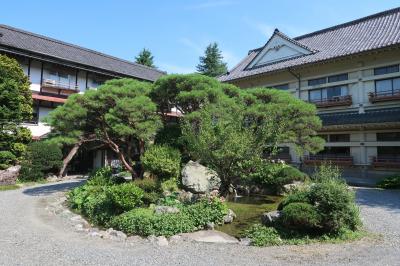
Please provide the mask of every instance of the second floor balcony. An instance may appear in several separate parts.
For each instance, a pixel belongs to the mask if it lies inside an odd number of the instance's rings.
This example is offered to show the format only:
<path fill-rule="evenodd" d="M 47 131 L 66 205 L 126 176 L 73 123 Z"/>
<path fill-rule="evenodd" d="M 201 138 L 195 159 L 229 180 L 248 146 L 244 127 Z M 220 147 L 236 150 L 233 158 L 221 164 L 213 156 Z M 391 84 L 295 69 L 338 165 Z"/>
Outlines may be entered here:
<path fill-rule="evenodd" d="M 315 104 L 318 107 L 324 108 L 325 107 L 346 106 L 348 106 L 352 105 L 352 96 L 350 95 L 346 95 L 344 96 L 333 96 L 335 97 L 316 99 L 310 100 L 310 102 Z"/>
<path fill-rule="evenodd" d="M 76 93 L 80 92 L 79 91 L 78 87 L 73 83 L 67 82 L 60 82 L 55 80 L 49 79 L 44 79 L 41 85 L 41 89 L 40 94 L 44 95 L 55 96 L 59 97 L 66 98 L 70 95 Z"/>
<path fill-rule="evenodd" d="M 304 157 L 304 163 L 307 164 L 321 164 L 326 162 L 330 162 L 339 165 L 353 165 L 353 158 L 351 155 L 343 154 L 317 154 L 315 155 L 309 155 Z"/>
<path fill-rule="evenodd" d="M 371 92 L 368 94 L 369 98 L 369 101 L 372 103 L 380 102 L 391 101 L 400 100 L 400 89 L 396 90 L 380 91 L 375 92 Z"/>

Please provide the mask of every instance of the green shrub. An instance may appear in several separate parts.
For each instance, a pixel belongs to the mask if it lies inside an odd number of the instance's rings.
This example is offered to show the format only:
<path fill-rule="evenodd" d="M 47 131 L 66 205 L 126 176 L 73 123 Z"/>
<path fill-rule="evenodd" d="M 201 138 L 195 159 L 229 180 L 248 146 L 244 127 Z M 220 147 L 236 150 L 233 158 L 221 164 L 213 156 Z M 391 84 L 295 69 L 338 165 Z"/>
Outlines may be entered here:
<path fill-rule="evenodd" d="M 145 236 L 153 235 L 160 236 L 160 235 L 167 236 L 171 236 L 180 233 L 193 231 L 195 229 L 190 218 L 184 213 L 155 215 L 152 209 L 137 208 L 129 212 L 123 214 L 114 218 L 111 224 L 115 228 L 119 230 L 123 231 L 128 234 L 135 234 Z"/>
<path fill-rule="evenodd" d="M 315 172 L 314 173 L 311 177 L 312 180 L 316 182 L 322 182 L 326 180 L 341 180 L 345 181 L 341 178 L 341 172 L 337 165 L 333 165 L 330 163 L 324 163 L 317 167 Z"/>
<path fill-rule="evenodd" d="M 175 192 L 179 190 L 177 180 L 176 178 L 172 178 L 167 180 L 166 180 L 161 183 L 161 188 L 163 192 Z"/>
<path fill-rule="evenodd" d="M 192 220 L 195 227 L 199 229 L 205 227 L 209 223 L 214 222 L 212 223 L 218 224 L 222 223 L 223 217 L 227 214 L 228 210 L 227 205 L 223 202 L 222 202 L 220 198 L 214 197 L 206 199 L 208 198 L 201 199 L 197 202 L 193 204 L 189 205 L 183 209 L 183 212 L 187 214 Z"/>
<path fill-rule="evenodd" d="M 144 169 L 155 175 L 159 178 L 163 180 L 173 178 L 178 178 L 180 173 L 180 169 L 181 155 L 179 151 L 168 146 L 153 145 L 145 152 L 141 159 Z"/>
<path fill-rule="evenodd" d="M 384 179 L 377 183 L 377 186 L 381 188 L 388 189 L 400 189 L 400 175 L 398 176 L 396 176 L 388 177 Z"/>
<path fill-rule="evenodd" d="M 332 179 L 326 179 L 311 186 L 309 193 L 309 198 L 313 205 L 317 207 L 317 211 L 321 216 L 321 226 L 324 231 L 330 233 L 336 233 L 342 228 L 346 228 L 354 231 L 358 228 L 360 224 L 359 212 L 355 204 L 355 193 L 349 189 L 344 181 Z"/>
<path fill-rule="evenodd" d="M 6 169 L 15 164 L 17 158 L 16 157 L 12 152 L 8 151 L 0 151 L 0 170 L 2 170 Z"/>
<path fill-rule="evenodd" d="M 143 199 L 143 203 L 147 205 L 151 204 L 156 203 L 161 196 L 161 190 L 160 183 L 155 179 L 148 178 L 145 178 L 141 179 L 134 179 L 133 183 L 144 191 Z"/>
<path fill-rule="evenodd" d="M 113 216 L 118 215 L 115 209 L 112 201 L 105 191 L 100 191 L 96 193 L 89 193 L 84 200 L 82 207 L 82 214 L 89 218 L 92 223 L 99 225 L 108 225 L 109 221 L 111 220 Z"/>
<path fill-rule="evenodd" d="M 177 124 L 167 124 L 160 130 L 157 133 L 154 141 L 156 145 L 167 145 L 176 149 L 181 150 L 182 150 L 183 146 L 183 144 L 181 140 L 182 133 L 181 132 L 181 127 Z"/>
<path fill-rule="evenodd" d="M 346 229 L 355 231 L 360 227 L 361 223 L 359 215 L 359 211 L 355 203 L 355 194 L 342 179 L 339 179 L 340 173 L 337 168 L 329 166 L 324 166 L 313 175 L 314 183 L 307 187 L 299 191 L 292 192 L 288 197 L 281 202 L 278 209 L 283 210 L 294 204 L 296 210 L 288 209 L 293 213 L 297 212 L 299 219 L 303 219 L 301 215 L 302 210 L 308 214 L 310 224 L 319 229 L 319 233 L 336 234 L 342 230 Z M 301 223 L 292 222 L 294 223 L 288 223 L 289 227 L 294 228 L 301 232 L 306 227 Z M 308 205 L 314 207 L 319 217 L 317 218 L 314 212 Z M 294 215 L 291 219 L 295 219 Z M 314 223 L 319 220 L 317 224 Z M 296 229 L 296 224 L 298 225 Z"/>
<path fill-rule="evenodd" d="M 142 200 L 144 193 L 142 189 L 131 183 L 126 183 L 107 187 L 106 192 L 107 196 L 111 199 L 113 206 L 116 209 L 115 212 L 120 213 L 130 210 L 142 204 Z"/>
<path fill-rule="evenodd" d="M 87 184 L 93 186 L 109 186 L 117 184 L 121 184 L 127 181 L 121 176 L 117 175 L 113 175 L 112 168 L 107 166 L 95 170 L 90 173 Z"/>
<path fill-rule="evenodd" d="M 255 158 L 241 163 L 239 170 L 241 178 L 247 182 L 257 184 L 276 192 L 280 191 L 284 185 L 291 183 L 294 181 L 304 181 L 307 179 L 307 175 L 296 168 L 292 166 L 288 165 L 284 163 L 271 163 L 266 160 L 258 158 Z"/>
<path fill-rule="evenodd" d="M 294 203 L 291 203 L 283 208 L 281 218 L 280 216 L 280 221 L 284 227 L 289 228 L 294 228 L 301 231 L 305 231 L 305 232 L 317 229 L 319 228 L 321 218 L 317 211 L 316 207 L 307 203 L 298 202 Z"/>
<path fill-rule="evenodd" d="M 42 141 L 31 143 L 27 148 L 26 154 L 24 159 L 21 164 L 21 170 L 19 180 L 24 181 L 36 181 L 44 178 L 46 174 L 51 173 L 57 173 L 62 165 L 62 158 L 63 158 L 61 149 L 55 144 Z"/>
<path fill-rule="evenodd" d="M 254 225 L 245 232 L 245 236 L 247 236 L 251 241 L 251 245 L 256 246 L 278 245 L 282 243 L 282 241 L 276 229 L 272 227 L 267 227 L 259 224 L 255 224 L 257 225 Z"/>

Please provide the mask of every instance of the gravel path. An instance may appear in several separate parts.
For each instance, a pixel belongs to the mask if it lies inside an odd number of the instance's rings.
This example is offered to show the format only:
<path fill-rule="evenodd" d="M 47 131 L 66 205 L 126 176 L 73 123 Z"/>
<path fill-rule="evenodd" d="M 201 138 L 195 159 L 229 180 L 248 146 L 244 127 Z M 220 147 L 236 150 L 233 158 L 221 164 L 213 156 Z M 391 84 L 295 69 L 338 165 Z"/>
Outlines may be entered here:
<path fill-rule="evenodd" d="M 331 244 L 322 244 L 299 246 L 290 246 L 259 248 L 228 244 L 214 244 L 183 242 L 162 247 L 147 242 L 127 243 L 88 237 L 87 234 L 76 232 L 60 216 L 52 215 L 45 210 L 46 204 L 63 190 L 79 185 L 79 181 L 70 181 L 62 183 L 42 185 L 32 188 L 0 192 L 0 265 L 158 265 L 299 265 L 400 265 L 400 191 L 388 191 L 361 188 L 357 189 L 357 199 L 360 204 L 364 221 L 368 229 L 383 236 L 339 245 Z"/>

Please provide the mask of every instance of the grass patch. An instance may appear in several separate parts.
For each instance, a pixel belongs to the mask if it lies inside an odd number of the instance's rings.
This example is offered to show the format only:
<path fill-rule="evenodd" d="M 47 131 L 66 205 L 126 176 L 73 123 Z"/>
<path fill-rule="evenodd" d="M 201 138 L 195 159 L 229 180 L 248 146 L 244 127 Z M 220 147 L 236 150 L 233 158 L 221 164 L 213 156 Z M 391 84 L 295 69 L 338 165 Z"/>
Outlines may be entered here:
<path fill-rule="evenodd" d="M 11 190 L 19 189 L 21 187 L 18 185 L 0 185 L 0 191 L 4 191 Z"/>

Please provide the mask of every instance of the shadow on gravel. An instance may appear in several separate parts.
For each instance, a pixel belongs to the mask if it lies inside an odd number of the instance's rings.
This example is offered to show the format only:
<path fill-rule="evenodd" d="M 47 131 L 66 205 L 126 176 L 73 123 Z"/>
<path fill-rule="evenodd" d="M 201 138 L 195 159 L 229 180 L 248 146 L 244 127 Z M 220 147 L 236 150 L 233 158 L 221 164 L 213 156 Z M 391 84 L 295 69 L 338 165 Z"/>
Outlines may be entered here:
<path fill-rule="evenodd" d="M 28 188 L 23 191 L 24 194 L 31 196 L 44 196 L 52 194 L 57 192 L 61 192 L 69 190 L 84 184 L 87 180 L 75 180 L 69 182 L 52 184 L 48 184 L 32 188 Z"/>
<path fill-rule="evenodd" d="M 356 191 L 357 198 L 357 202 L 361 205 L 372 207 L 378 207 L 385 208 L 396 213 L 400 213 L 400 190 L 385 190 L 365 188 L 357 188 Z"/>

